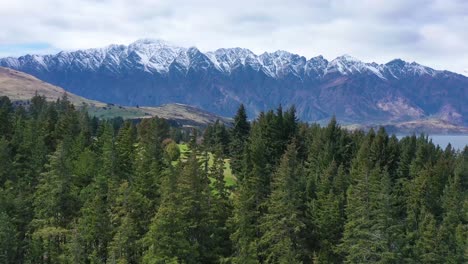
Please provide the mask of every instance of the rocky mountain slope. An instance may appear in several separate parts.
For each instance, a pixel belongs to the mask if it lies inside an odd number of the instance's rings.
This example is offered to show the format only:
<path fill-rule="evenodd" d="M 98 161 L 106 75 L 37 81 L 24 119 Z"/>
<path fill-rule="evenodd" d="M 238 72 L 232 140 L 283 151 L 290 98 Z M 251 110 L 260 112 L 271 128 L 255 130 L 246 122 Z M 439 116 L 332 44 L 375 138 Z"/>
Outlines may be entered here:
<path fill-rule="evenodd" d="M 244 103 L 251 117 L 263 110 L 274 108 L 280 104 L 284 106 L 295 105 L 301 120 L 316 121 L 327 119 L 335 114 L 340 121 L 346 123 L 394 123 L 428 119 L 435 119 L 457 125 L 468 126 L 468 77 L 447 71 L 440 71 L 415 63 L 397 59 L 384 64 L 366 63 L 347 55 L 329 61 L 321 56 L 308 59 L 302 56 L 284 51 L 279 51 L 257 55 L 247 49 L 238 48 L 224 49 L 204 53 L 194 47 L 187 48 L 175 46 L 162 41 L 152 40 L 140 40 L 128 45 L 113 45 L 103 48 L 64 52 L 53 55 L 27 55 L 17 58 L 0 58 L 0 65 L 30 73 L 38 78 L 62 87 L 73 93 L 100 101 L 130 106 L 142 105 L 153 106 L 169 103 L 189 104 L 223 116 L 232 116 L 240 103 Z"/>

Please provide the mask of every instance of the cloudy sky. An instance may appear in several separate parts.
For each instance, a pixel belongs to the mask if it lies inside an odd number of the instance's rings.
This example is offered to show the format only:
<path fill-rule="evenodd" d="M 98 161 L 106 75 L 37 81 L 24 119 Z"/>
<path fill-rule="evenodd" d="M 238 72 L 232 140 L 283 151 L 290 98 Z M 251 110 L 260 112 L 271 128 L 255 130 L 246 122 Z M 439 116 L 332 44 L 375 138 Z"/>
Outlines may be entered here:
<path fill-rule="evenodd" d="M 55 53 L 61 50 L 71 50 L 105 46 L 112 43 L 127 44 L 141 38 L 152 38 L 165 40 L 183 46 L 196 46 L 205 52 L 222 47 L 246 47 L 259 54 L 265 51 L 285 50 L 309 57 L 323 55 L 330 60 L 345 53 L 365 61 L 383 63 L 395 58 L 418 62 L 439 69 L 446 69 L 468 75 L 468 0 L 229 0 L 75 0 L 71 1 L 59 0 L 0 0 L 0 57 L 22 55 L 26 53 Z"/>

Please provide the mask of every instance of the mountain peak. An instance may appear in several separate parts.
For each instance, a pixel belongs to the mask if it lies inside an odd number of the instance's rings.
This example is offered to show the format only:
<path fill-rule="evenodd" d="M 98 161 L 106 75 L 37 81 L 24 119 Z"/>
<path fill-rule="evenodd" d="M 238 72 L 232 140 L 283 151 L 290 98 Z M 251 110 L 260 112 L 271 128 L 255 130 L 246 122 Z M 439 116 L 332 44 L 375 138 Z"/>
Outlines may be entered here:
<path fill-rule="evenodd" d="M 143 39 L 139 39 L 130 44 L 129 46 L 137 46 L 146 45 L 161 46 L 174 46 L 173 44 L 166 41 L 160 39 L 144 38 Z"/>
<path fill-rule="evenodd" d="M 351 62 L 361 62 L 360 60 L 350 55 L 346 54 L 343 55 L 338 57 L 334 60 L 342 61 Z"/>
<path fill-rule="evenodd" d="M 407 63 L 407 62 L 399 58 L 395 59 L 394 59 L 386 63 L 386 64 L 384 65 L 389 66 L 404 67 Z"/>
<path fill-rule="evenodd" d="M 293 54 L 287 51 L 281 50 L 276 50 L 278 51 L 274 51 L 272 54 L 279 57 L 288 57 L 296 54 Z"/>

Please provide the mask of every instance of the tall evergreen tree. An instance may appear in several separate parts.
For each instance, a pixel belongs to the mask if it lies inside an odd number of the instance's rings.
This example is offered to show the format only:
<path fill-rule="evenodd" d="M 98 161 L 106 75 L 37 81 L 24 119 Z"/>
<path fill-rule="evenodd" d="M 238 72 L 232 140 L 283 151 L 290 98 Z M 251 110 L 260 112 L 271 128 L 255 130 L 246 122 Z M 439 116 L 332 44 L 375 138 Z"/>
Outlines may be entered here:
<path fill-rule="evenodd" d="M 241 104 L 238 109 L 236 114 L 234 118 L 234 126 L 231 131 L 231 141 L 230 145 L 231 161 L 231 167 L 234 174 L 239 175 L 242 169 L 243 154 L 247 139 L 249 135 L 250 129 L 250 124 L 247 119 L 247 116 L 245 108 L 243 104 Z"/>
<path fill-rule="evenodd" d="M 439 230 L 438 239 L 440 251 L 438 252 L 441 258 L 447 263 L 462 263 L 466 262 L 468 258 L 467 254 L 468 228 L 468 207 L 466 202 L 468 197 L 468 191 L 463 188 L 462 181 L 468 179 L 468 157 L 461 154 L 457 162 L 454 174 L 446 186 L 442 197 L 443 219 Z"/>
<path fill-rule="evenodd" d="M 119 175 L 121 179 L 128 179 L 131 177 L 134 170 L 133 165 L 135 134 L 134 128 L 132 122 L 126 121 L 119 131 L 117 135 L 115 144 L 116 158 L 116 170 Z"/>
<path fill-rule="evenodd" d="M 0 263 L 14 263 L 17 261 L 16 256 L 18 244 L 16 230 L 13 222 L 11 218 L 4 212 L 0 211 Z"/>
<path fill-rule="evenodd" d="M 224 124 L 218 120 L 213 124 L 208 126 L 205 130 L 203 136 L 203 143 L 206 149 L 213 152 L 220 146 L 225 156 L 229 151 L 230 140 L 228 132 Z"/>
<path fill-rule="evenodd" d="M 112 232 L 113 236 L 108 246 L 108 262 L 113 263 L 141 263 L 142 245 L 139 240 L 142 238 L 141 228 L 138 224 L 139 218 L 146 214 L 149 207 L 149 201 L 139 193 L 135 191 L 131 185 L 127 181 L 123 181 L 120 185 L 115 196 L 115 199 L 110 209 L 110 220 L 113 228 Z"/>
<path fill-rule="evenodd" d="M 344 195 L 341 184 L 340 179 L 338 168 L 334 160 L 318 180 L 316 198 L 309 204 L 308 213 L 311 219 L 312 224 L 313 236 L 310 238 L 316 240 L 318 245 L 315 245 L 317 251 L 315 255 L 316 260 L 319 263 L 336 263 L 340 261 L 340 256 L 335 253 L 340 240 L 344 224 L 344 216 L 342 213 L 342 209 L 344 205 Z"/>
<path fill-rule="evenodd" d="M 380 131 L 377 136 L 371 130 L 366 139 L 362 144 L 360 149 L 353 163 L 351 174 L 351 178 L 352 182 L 347 192 L 346 221 L 340 250 L 345 256 L 345 263 L 372 263 L 383 262 L 390 263 L 394 262 L 398 263 L 399 252 L 398 243 L 399 234 L 398 224 L 391 221 L 396 217 L 393 208 L 395 200 L 392 194 L 392 185 L 386 167 L 382 169 L 380 166 L 386 161 L 386 154 L 385 147 L 382 143 L 385 137 Z"/>
<path fill-rule="evenodd" d="M 0 137 L 5 137 L 10 138 L 13 131 L 12 132 L 13 124 L 13 107 L 11 102 L 9 98 L 5 96 L 1 96 L 0 99 Z"/>
<path fill-rule="evenodd" d="M 65 254 L 66 243 L 69 233 L 68 226 L 78 211 L 78 202 L 77 191 L 73 183 L 71 172 L 70 148 L 71 144 L 70 139 L 66 138 L 58 147 L 56 152 L 50 156 L 47 170 L 42 176 L 34 196 L 34 207 L 35 215 L 32 224 L 34 229 L 33 238 L 41 245 L 43 252 L 42 261 L 46 260 L 52 263 L 58 263 L 63 262 Z"/>
<path fill-rule="evenodd" d="M 167 262 L 171 263 L 175 262 L 190 263 L 212 263 L 207 246 L 211 241 L 211 231 L 208 225 L 210 216 L 208 204 L 210 194 L 209 181 L 207 176 L 201 169 L 195 153 L 192 153 L 184 167 L 174 186 L 174 179 L 169 179 L 166 188 L 175 190 L 172 192 L 164 191 L 163 201 L 151 224 L 150 231 L 147 236 L 146 240 L 149 248 L 144 257 L 144 263 L 163 263 Z"/>
<path fill-rule="evenodd" d="M 219 148 L 213 155 L 213 163 L 209 170 L 209 175 L 212 180 L 212 198 L 210 202 L 211 212 L 211 219 L 212 223 L 211 225 L 213 234 L 212 245 L 210 245 L 210 250 L 212 253 L 212 259 L 216 259 L 222 261 L 226 260 L 231 254 L 231 242 L 229 237 L 231 231 L 228 227 L 228 220 L 232 213 L 232 204 L 230 198 L 230 193 L 226 186 L 226 182 L 224 178 L 225 162 L 223 157 L 221 148 Z"/>
<path fill-rule="evenodd" d="M 73 251 L 78 254 L 84 253 L 84 256 L 76 255 L 71 256 L 72 259 L 80 259 L 86 263 L 106 263 L 108 256 L 107 251 L 109 243 L 111 240 L 111 232 L 110 205 L 116 197 L 114 188 L 117 186 L 118 182 L 116 171 L 116 165 L 113 132 L 115 131 L 109 122 L 102 125 L 102 133 L 98 139 L 100 147 L 100 161 L 101 166 L 96 175 L 93 181 L 83 192 L 85 202 L 80 211 L 81 217 L 79 218 L 75 232 L 73 243 L 82 248 L 82 252 L 78 251 Z"/>
<path fill-rule="evenodd" d="M 258 174 L 253 172 L 254 165 L 252 159 L 250 151 L 246 149 L 243 164 L 244 167 L 242 172 L 245 176 L 239 180 L 238 187 L 238 191 L 235 195 L 234 208 L 234 214 L 231 222 L 234 230 L 231 236 L 231 239 L 233 243 L 233 251 L 232 263 L 244 263 L 249 264 L 254 263 L 258 263 L 258 247 L 257 245 L 260 233 L 258 223 L 258 219 L 260 216 L 260 207 L 262 200 L 259 191 L 261 181 Z"/>
<path fill-rule="evenodd" d="M 438 252 L 439 241 L 437 239 L 437 228 L 436 221 L 434 217 L 431 213 L 424 209 L 423 209 L 420 216 L 421 219 L 418 228 L 418 235 L 413 249 L 414 255 L 414 260 L 419 261 L 422 263 L 441 263 L 442 259 Z"/>
<path fill-rule="evenodd" d="M 0 137 L 0 186 L 4 186 L 2 185 L 8 180 L 13 180 L 12 176 L 13 170 L 11 158 L 12 155 L 10 145 L 9 147 L 9 142 L 4 138 L 6 137 Z"/>
<path fill-rule="evenodd" d="M 264 263 L 301 263 L 307 259 L 307 254 L 303 237 L 303 233 L 305 229 L 304 216 L 301 207 L 304 198 L 304 194 L 300 180 L 302 176 L 303 172 L 301 164 L 297 157 L 297 151 L 295 143 L 289 145 L 281 161 L 279 167 L 273 178 L 271 195 L 266 203 L 267 207 L 267 213 L 262 217 L 260 227 L 262 234 L 260 245 L 262 249 L 261 258 Z"/>
<path fill-rule="evenodd" d="M 168 125 L 163 119 L 155 118 L 142 121 L 137 127 L 138 133 L 137 145 L 135 150 L 134 159 L 135 172 L 133 176 L 133 185 L 135 185 L 136 190 L 149 200 L 151 204 L 151 208 L 150 211 L 155 212 L 160 202 L 160 187 L 162 180 L 162 176 L 165 170 L 166 166 L 164 159 L 164 150 L 162 144 L 163 140 L 168 137 Z M 144 220 L 146 226 L 148 226 L 152 216 L 149 216 L 149 218 Z"/>

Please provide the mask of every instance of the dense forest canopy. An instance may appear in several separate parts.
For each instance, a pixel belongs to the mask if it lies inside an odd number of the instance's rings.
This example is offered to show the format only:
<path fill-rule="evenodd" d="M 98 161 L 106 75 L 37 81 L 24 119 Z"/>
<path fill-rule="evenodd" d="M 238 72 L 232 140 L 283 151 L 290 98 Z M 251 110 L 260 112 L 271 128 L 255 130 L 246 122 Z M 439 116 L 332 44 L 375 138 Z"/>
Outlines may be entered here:
<path fill-rule="evenodd" d="M 326 127 L 298 122 L 294 108 L 263 112 L 252 122 L 248 123 L 245 108 L 241 105 L 230 128 L 218 122 L 201 131 L 171 127 L 165 120 L 156 117 L 133 122 L 120 119 L 100 120 L 90 117 L 84 109 L 76 109 L 65 97 L 55 102 L 46 102 L 44 97 L 34 96 L 27 107 L 14 107 L 7 97 L 0 97 L 0 263 L 428 263 L 466 263 L 468 256 L 468 148 L 456 151 L 449 146 L 444 149 L 434 145 L 426 136 L 410 136 L 399 140 L 382 130 L 368 132 L 343 130 L 333 118 Z"/>

